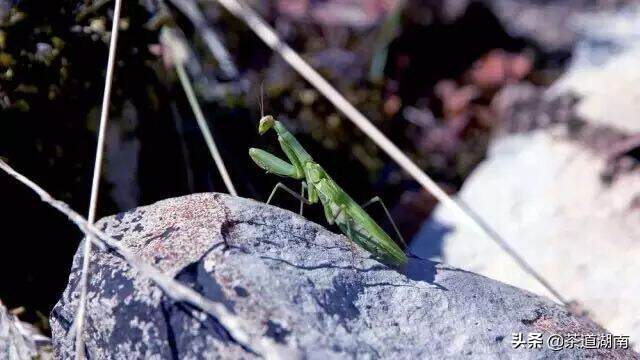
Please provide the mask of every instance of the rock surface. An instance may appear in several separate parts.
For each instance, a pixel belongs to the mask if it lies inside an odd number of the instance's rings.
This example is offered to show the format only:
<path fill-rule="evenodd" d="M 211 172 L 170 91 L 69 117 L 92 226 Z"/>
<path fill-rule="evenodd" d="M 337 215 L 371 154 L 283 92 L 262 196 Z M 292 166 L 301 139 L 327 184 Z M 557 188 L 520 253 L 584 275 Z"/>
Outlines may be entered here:
<path fill-rule="evenodd" d="M 633 144 L 628 147 L 620 142 L 640 130 L 638 96 L 640 41 L 640 11 L 630 11 L 609 17 L 601 16 L 583 17 L 584 32 L 568 72 L 549 90 L 524 88 L 504 92 L 504 101 L 495 101 L 499 112 L 520 131 L 538 130 L 523 134 L 512 134 L 494 141 L 488 157 L 467 180 L 458 196 L 489 223 L 566 297 L 577 301 L 601 324 L 617 334 L 630 336 L 640 350 L 640 283 L 637 279 L 640 267 L 637 260 L 640 255 L 640 174 Z M 548 295 L 537 282 L 520 270 L 516 264 L 488 239 L 481 239 L 469 229 L 455 226 L 460 221 L 446 209 L 439 207 L 414 241 L 411 248 L 420 256 L 434 258 L 540 294 Z M 626 156 L 618 160 L 620 149 L 626 149 Z M 556 101 L 564 97 L 569 101 Z"/>
<path fill-rule="evenodd" d="M 616 334 L 629 335 L 637 342 L 640 338 L 640 286 L 637 276 L 640 271 L 640 217 L 633 200 L 640 195 L 640 174 L 636 172 L 619 175 L 611 185 L 605 187 L 599 174 L 606 168 L 606 159 L 590 152 L 579 144 L 551 135 L 551 131 L 539 131 L 532 134 L 513 135 L 496 141 L 488 158 L 468 179 L 459 195 L 466 204 L 477 211 L 521 254 L 566 297 L 576 300 L 592 314 L 595 320 Z M 443 261 L 540 294 L 548 295 L 538 283 L 520 269 L 498 246 L 464 226 L 454 227 L 458 222 L 456 216 L 440 206 L 411 245 L 413 251 L 420 256 L 439 258 Z"/>
<path fill-rule="evenodd" d="M 640 89 L 638 85 L 640 81 L 640 6 L 626 8 L 622 11 L 584 16 L 573 26 L 580 34 L 580 41 L 576 44 L 569 70 L 552 86 L 551 93 L 558 94 L 572 92 L 581 98 L 577 108 L 578 115 L 593 123 L 614 127 L 621 131 L 632 133 L 640 131 L 640 122 L 637 117 L 640 112 Z"/>
<path fill-rule="evenodd" d="M 167 200 L 101 220 L 98 225 L 150 262 L 212 299 L 222 302 L 251 324 L 251 331 L 296 349 L 298 353 L 310 359 L 345 358 L 562 358 L 575 359 L 596 355 L 622 359 L 637 356 L 629 351 L 565 349 L 557 353 L 546 348 L 538 350 L 511 348 L 511 333 L 554 333 L 604 333 L 602 329 L 589 320 L 576 317 L 548 300 L 475 274 L 425 260 L 414 258 L 399 272 L 385 266 L 348 244 L 344 236 L 335 234 L 288 211 L 248 200 L 219 194 L 198 194 Z M 167 298 L 155 285 L 141 278 L 125 263 L 111 252 L 95 250 L 92 256 L 86 327 L 87 353 L 91 359 L 124 358 L 251 358 L 255 355 L 238 345 L 218 322 L 195 309 Z M 77 304 L 77 286 L 81 256 L 80 251 L 75 257 L 68 287 L 51 315 L 54 345 L 58 358 L 73 357 L 73 340 L 68 335 Z"/>
<path fill-rule="evenodd" d="M 53 358 L 49 339 L 41 335 L 29 324 L 23 323 L 15 316 L 8 312 L 0 300 L 0 359 L 9 360 L 20 360 L 37 358 L 43 360 L 47 360 Z"/>

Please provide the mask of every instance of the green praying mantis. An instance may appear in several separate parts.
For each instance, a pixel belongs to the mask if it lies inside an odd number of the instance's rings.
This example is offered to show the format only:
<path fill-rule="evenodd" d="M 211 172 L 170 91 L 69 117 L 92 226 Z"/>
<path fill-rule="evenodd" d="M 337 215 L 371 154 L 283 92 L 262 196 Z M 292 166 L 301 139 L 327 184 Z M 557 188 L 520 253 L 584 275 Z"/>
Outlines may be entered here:
<path fill-rule="evenodd" d="M 304 204 L 310 205 L 320 202 L 324 209 L 325 216 L 329 224 L 336 224 L 347 237 L 373 255 L 383 261 L 396 266 L 401 266 L 407 263 L 407 256 L 382 228 L 365 212 L 364 208 L 374 203 L 380 203 L 402 243 L 406 246 L 399 231 L 382 200 L 377 196 L 361 206 L 357 203 L 345 192 L 309 154 L 283 124 L 276 120 L 270 114 L 261 118 L 258 129 L 260 136 L 272 129 L 277 133 L 279 143 L 289 162 L 261 149 L 249 148 L 249 155 L 258 166 L 269 173 L 298 180 L 302 180 L 301 193 L 298 194 L 280 182 L 276 184 L 267 201 L 268 205 L 278 189 L 282 189 L 300 200 L 300 216 L 302 213 Z M 305 189 L 307 194 L 305 199 Z"/>

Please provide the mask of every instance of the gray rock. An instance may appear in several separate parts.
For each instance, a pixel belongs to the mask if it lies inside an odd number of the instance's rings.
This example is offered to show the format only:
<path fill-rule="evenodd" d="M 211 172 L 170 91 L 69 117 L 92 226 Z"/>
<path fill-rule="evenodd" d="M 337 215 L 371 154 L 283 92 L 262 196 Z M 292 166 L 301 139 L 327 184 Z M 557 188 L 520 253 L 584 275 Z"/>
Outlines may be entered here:
<path fill-rule="evenodd" d="M 42 360 L 52 359 L 51 340 L 39 334 L 33 326 L 22 322 L 15 316 L 8 312 L 0 300 L 0 359 L 9 360 L 18 360 L 38 358 Z"/>
<path fill-rule="evenodd" d="M 640 284 L 637 277 L 640 272 L 640 220 L 637 209 L 637 202 L 640 197 L 640 171 L 634 171 L 621 174 L 609 185 L 602 182 L 601 174 L 608 166 L 605 157 L 590 150 L 584 145 L 546 129 L 527 134 L 511 135 L 495 141 L 488 157 L 467 180 L 459 195 L 466 204 L 480 213 L 539 272 L 567 298 L 578 301 L 593 317 L 597 322 L 618 335 L 628 335 L 637 344 L 640 339 Z M 455 226 L 460 222 L 455 214 L 440 206 L 423 227 L 412 244 L 413 251 L 421 256 L 439 259 L 448 263 L 542 295 L 549 295 L 537 282 L 519 268 L 516 263 L 488 239 L 482 238 L 466 226 Z"/>
<path fill-rule="evenodd" d="M 633 155 L 633 141 L 623 159 L 613 159 L 622 147 L 621 140 L 640 131 L 639 113 L 640 53 L 640 8 L 629 8 L 616 14 L 582 15 L 579 28 L 581 35 L 570 68 L 549 90 L 520 85 L 504 88 L 493 104 L 502 121 L 512 130 L 526 131 L 546 126 L 546 129 L 526 134 L 512 135 L 494 141 L 488 157 L 467 180 L 459 196 L 504 236 L 519 253 L 526 255 L 528 261 L 566 296 L 579 302 L 598 322 L 617 334 L 630 335 L 638 350 L 640 347 L 640 303 L 640 283 L 637 279 L 640 267 L 637 260 L 640 255 L 640 218 L 637 213 L 640 202 L 640 173 Z M 417 254 L 440 260 L 543 295 L 548 295 L 535 280 L 526 274 L 494 244 L 463 227 L 456 227 L 457 216 L 440 207 L 426 224 L 411 246 Z"/>
<path fill-rule="evenodd" d="M 558 358 L 575 359 L 596 355 L 618 358 L 633 358 L 636 354 L 619 350 L 587 350 L 571 349 L 555 352 L 545 347 L 538 350 L 511 348 L 512 333 L 543 333 L 545 338 L 552 333 L 605 333 L 589 319 L 576 317 L 548 300 L 475 274 L 412 257 L 406 267 L 397 271 L 387 267 L 348 243 L 344 236 L 335 234 L 291 212 L 249 200 L 218 194 L 198 194 L 164 201 L 100 220 L 99 227 L 121 241 L 143 258 L 211 299 L 222 302 L 252 325 L 250 331 L 296 349 L 299 354 L 310 359 L 345 358 Z M 189 306 L 169 300 L 154 284 L 139 277 L 122 259 L 110 252 L 95 250 L 92 256 L 86 325 L 87 353 L 91 359 L 168 358 L 251 358 L 255 355 L 238 345 L 218 321 Z M 68 287 L 51 315 L 54 346 L 58 358 L 73 357 L 73 340 L 69 333 L 78 299 L 77 287 L 81 257 L 80 251 L 75 257 Z"/>
<path fill-rule="evenodd" d="M 595 14 L 583 17 L 575 24 L 581 35 L 576 45 L 569 69 L 553 86 L 550 92 L 552 96 L 572 92 L 581 98 L 576 111 L 579 116 L 592 123 L 612 127 L 630 134 L 640 132 L 640 124 L 636 115 L 640 112 L 640 104 L 637 100 L 640 95 L 638 84 L 640 80 L 640 6 L 613 13 Z"/>

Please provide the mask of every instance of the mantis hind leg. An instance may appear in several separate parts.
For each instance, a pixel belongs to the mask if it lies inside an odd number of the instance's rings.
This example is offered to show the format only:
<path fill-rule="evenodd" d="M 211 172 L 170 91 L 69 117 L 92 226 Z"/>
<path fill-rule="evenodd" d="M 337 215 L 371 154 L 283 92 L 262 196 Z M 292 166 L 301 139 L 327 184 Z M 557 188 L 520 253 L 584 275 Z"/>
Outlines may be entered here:
<path fill-rule="evenodd" d="M 387 208 L 381 198 L 377 196 L 376 196 L 371 199 L 365 203 L 361 205 L 363 209 L 375 203 L 379 203 L 383 209 L 388 219 L 391 223 L 396 233 L 402 244 L 406 247 L 407 247 L 407 245 L 396 224 Z"/>
<path fill-rule="evenodd" d="M 300 195 L 285 185 L 280 182 L 278 182 L 273 189 L 266 203 L 270 204 L 272 200 L 278 189 L 282 189 L 300 201 L 300 210 L 299 214 L 302 215 L 303 213 L 303 208 L 304 204 L 310 205 L 312 203 L 304 197 L 304 191 L 307 186 L 305 182 L 302 182 L 301 193 Z"/>

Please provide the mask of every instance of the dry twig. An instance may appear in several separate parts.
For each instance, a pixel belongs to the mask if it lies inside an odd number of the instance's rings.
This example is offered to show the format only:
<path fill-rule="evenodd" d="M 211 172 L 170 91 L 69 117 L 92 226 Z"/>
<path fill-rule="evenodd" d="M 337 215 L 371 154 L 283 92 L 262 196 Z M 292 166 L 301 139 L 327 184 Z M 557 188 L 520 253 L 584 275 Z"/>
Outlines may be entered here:
<path fill-rule="evenodd" d="M 101 248 L 107 247 L 114 250 L 133 268 L 142 276 L 151 280 L 169 297 L 174 301 L 187 303 L 216 318 L 227 330 L 238 343 L 268 359 L 272 359 L 298 357 L 294 351 L 277 344 L 265 337 L 251 335 L 245 330 L 249 327 L 244 320 L 234 314 L 222 304 L 206 298 L 192 289 L 165 274 L 136 255 L 119 241 L 101 231 L 72 209 L 65 203 L 54 198 L 38 185 L 0 160 L 0 168 L 7 173 L 25 185 L 38 195 L 42 201 L 51 206 L 63 214 L 81 230 L 86 234 L 86 240 Z"/>

